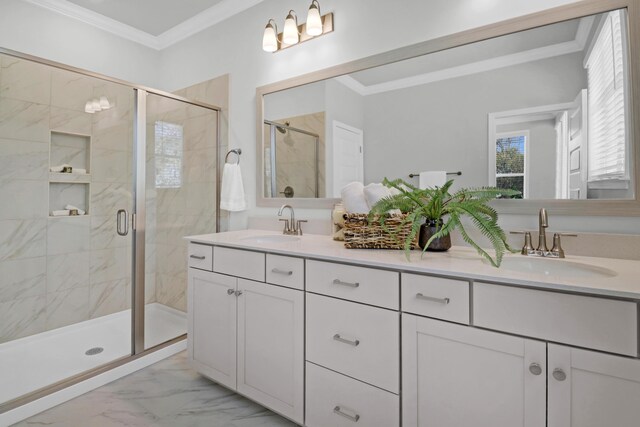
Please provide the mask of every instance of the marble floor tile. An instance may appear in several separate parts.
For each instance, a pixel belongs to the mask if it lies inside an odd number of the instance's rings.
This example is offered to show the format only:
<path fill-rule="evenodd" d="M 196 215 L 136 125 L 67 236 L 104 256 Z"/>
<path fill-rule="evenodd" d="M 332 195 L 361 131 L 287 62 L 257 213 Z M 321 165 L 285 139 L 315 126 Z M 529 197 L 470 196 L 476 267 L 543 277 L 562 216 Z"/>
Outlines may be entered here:
<path fill-rule="evenodd" d="M 122 426 L 133 427 L 277 427 L 284 426 L 291 427 L 295 424 L 260 406 L 202 377 L 189 367 L 186 360 L 186 352 L 179 354 L 42 413 L 15 425 L 17 426 L 84 427 L 118 427 Z"/>

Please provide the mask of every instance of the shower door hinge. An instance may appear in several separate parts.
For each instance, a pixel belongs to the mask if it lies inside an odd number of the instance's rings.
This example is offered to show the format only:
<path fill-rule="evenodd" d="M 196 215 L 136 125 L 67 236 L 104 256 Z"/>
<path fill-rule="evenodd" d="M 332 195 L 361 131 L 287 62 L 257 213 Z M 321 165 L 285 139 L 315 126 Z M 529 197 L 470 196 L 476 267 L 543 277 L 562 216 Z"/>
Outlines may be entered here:
<path fill-rule="evenodd" d="M 137 229 L 136 221 L 137 217 L 135 213 L 131 214 L 131 226 L 134 231 Z"/>

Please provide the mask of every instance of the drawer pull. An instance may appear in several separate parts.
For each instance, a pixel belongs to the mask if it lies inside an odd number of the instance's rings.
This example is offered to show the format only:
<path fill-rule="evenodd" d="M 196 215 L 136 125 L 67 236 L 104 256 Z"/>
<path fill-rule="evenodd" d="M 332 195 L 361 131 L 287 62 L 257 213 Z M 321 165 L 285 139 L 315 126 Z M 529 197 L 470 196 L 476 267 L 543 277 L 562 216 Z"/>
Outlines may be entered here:
<path fill-rule="evenodd" d="M 233 295 L 235 294 L 235 290 L 231 288 L 230 287 L 227 291 L 228 296 L 229 295 Z"/>
<path fill-rule="evenodd" d="M 448 298 L 437 298 L 423 295 L 422 293 L 416 293 L 416 298 L 439 303 L 446 305 L 450 303 L 450 299 Z"/>
<path fill-rule="evenodd" d="M 342 343 L 343 343 L 354 346 L 355 347 L 359 345 L 360 343 L 360 341 L 356 339 L 357 340 L 349 340 L 341 337 L 340 334 L 335 334 L 333 337 L 333 339 Z"/>
<path fill-rule="evenodd" d="M 345 282 L 338 279 L 334 279 L 333 282 L 334 285 L 339 285 L 351 287 L 355 288 L 359 287 L 360 284 L 357 282 L 353 283 L 349 282 Z"/>
<path fill-rule="evenodd" d="M 276 268 L 275 268 L 271 270 L 272 272 L 272 273 L 285 275 L 290 276 L 293 274 L 293 271 L 287 271 Z"/>
<path fill-rule="evenodd" d="M 333 410 L 334 413 L 350 420 L 354 422 L 358 422 L 360 418 L 361 417 L 357 414 L 354 416 L 346 413 L 341 410 L 343 409 L 339 406 L 335 406 Z"/>
<path fill-rule="evenodd" d="M 560 381 L 560 382 L 565 381 L 567 377 L 565 372 L 561 369 L 559 368 L 555 368 L 552 374 L 555 380 Z"/>
<path fill-rule="evenodd" d="M 190 254 L 190 258 L 200 260 L 205 260 L 206 258 L 205 256 L 191 255 Z"/>

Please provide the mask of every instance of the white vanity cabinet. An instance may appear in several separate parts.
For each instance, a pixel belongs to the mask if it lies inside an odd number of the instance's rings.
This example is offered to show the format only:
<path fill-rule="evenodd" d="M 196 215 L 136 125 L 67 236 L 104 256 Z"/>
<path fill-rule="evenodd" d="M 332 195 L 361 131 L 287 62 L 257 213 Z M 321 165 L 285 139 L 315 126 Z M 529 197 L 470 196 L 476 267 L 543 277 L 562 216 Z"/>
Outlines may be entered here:
<path fill-rule="evenodd" d="M 497 280 L 500 284 L 439 270 L 437 274 L 398 262 L 396 257 L 377 252 L 366 262 L 337 262 L 333 253 L 314 254 L 309 246 L 302 246 L 304 252 L 247 248 L 200 242 L 189 247 L 188 344 L 189 359 L 195 370 L 305 427 L 469 427 L 639 427 L 640 419 L 639 299 L 589 291 L 573 292 L 541 281 L 540 287 Z"/>
<path fill-rule="evenodd" d="M 637 427 L 640 419 L 640 361 L 637 357 L 638 307 L 636 302 L 483 283 L 472 283 L 471 326 L 460 325 L 406 313 L 402 314 L 403 427 L 509 426 L 536 427 Z M 445 310 L 446 303 L 437 311 L 428 311 L 446 320 L 455 320 Z M 451 287 L 433 298 L 448 298 L 456 292 Z M 414 305 L 403 303 L 403 308 L 415 310 Z M 594 350 L 574 348 L 568 345 L 581 345 Z"/>
<path fill-rule="evenodd" d="M 544 427 L 546 418 L 546 346 L 543 342 L 491 332 L 403 313 L 402 317 L 403 427 L 458 427 L 462 426 L 485 427 Z"/>
<path fill-rule="evenodd" d="M 605 426 L 626 427 L 637 427 L 640 423 L 640 360 L 553 344 L 548 344 L 548 427 L 601 427 Z"/>
<path fill-rule="evenodd" d="M 191 364 L 199 372 L 217 382 L 301 424 L 304 414 L 304 292 L 302 291 L 198 269 L 189 268 L 188 291 L 188 356 Z M 255 276 L 261 271 L 254 266 L 246 268 L 243 273 Z M 264 276 L 264 254 L 246 252 L 252 257 L 262 254 L 262 273 Z M 242 255 L 241 251 L 232 252 L 222 251 L 223 256 Z M 215 257 L 221 248 L 214 248 L 214 270 L 216 265 Z M 233 258 L 238 264 L 247 257 Z M 239 268 L 226 265 L 226 269 Z"/>

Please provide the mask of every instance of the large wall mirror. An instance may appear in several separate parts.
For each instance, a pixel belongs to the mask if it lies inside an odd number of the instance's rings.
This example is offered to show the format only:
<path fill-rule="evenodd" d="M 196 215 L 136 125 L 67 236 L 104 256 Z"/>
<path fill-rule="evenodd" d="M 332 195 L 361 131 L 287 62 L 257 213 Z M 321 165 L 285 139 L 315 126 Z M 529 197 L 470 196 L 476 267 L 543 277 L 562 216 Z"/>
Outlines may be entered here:
<path fill-rule="evenodd" d="M 340 195 L 340 189 L 350 181 L 379 182 L 386 178 L 401 178 L 418 185 L 418 173 L 426 171 L 449 171 L 458 187 L 489 185 L 520 190 L 522 195 L 515 200 L 496 201 L 502 212 L 527 213 L 542 205 L 561 213 L 586 214 L 633 214 L 639 212 L 638 184 L 639 142 L 637 0 L 623 1 L 588 1 L 440 39 L 258 89 L 258 192 L 258 205 L 275 205 L 291 198 L 302 207 L 329 207 Z"/>

